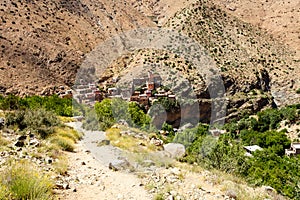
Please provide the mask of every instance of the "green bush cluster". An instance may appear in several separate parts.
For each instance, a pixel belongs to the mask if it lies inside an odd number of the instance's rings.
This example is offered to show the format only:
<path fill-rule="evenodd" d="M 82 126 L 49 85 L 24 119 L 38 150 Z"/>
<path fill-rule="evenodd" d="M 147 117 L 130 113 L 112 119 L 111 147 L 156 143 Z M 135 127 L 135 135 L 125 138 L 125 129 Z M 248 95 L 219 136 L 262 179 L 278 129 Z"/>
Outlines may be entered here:
<path fill-rule="evenodd" d="M 285 107 L 281 109 L 268 109 L 258 113 L 256 117 L 245 116 L 243 119 L 226 124 L 224 128 L 228 131 L 217 139 L 211 136 L 208 132 L 208 127 L 200 124 L 197 128 L 187 129 L 182 133 L 176 135 L 174 140 L 185 145 L 187 149 L 187 156 L 182 159 L 182 161 L 193 163 L 195 162 L 207 168 L 212 168 L 224 171 L 242 177 L 250 183 L 256 185 L 268 185 L 274 188 L 279 192 L 284 195 L 294 199 L 299 199 L 300 195 L 300 157 L 293 157 L 289 158 L 284 155 L 284 150 L 290 147 L 291 141 L 286 137 L 285 130 L 279 131 L 276 130 L 282 120 L 286 120 L 290 124 L 299 122 L 299 105 Z M 259 145 L 264 150 L 254 152 L 251 157 L 245 155 L 246 151 L 242 148 L 249 145 Z"/>
<path fill-rule="evenodd" d="M 61 116 L 66 116 L 70 117 L 74 114 L 79 114 L 79 110 L 73 111 L 72 99 L 64 98 L 60 98 L 60 97 L 56 95 L 43 97 L 37 96 L 30 96 L 22 98 L 17 96 L 12 95 L 8 95 L 7 97 L 0 96 L 0 109 L 5 110 L 12 110 L 31 109 L 35 110 L 33 109 L 43 108 L 48 111 L 52 111 Z"/>
<path fill-rule="evenodd" d="M 129 126 L 136 127 L 140 128 L 146 131 L 150 126 L 151 119 L 137 103 L 133 102 L 127 102 L 120 99 L 104 99 L 104 100 L 95 104 L 94 110 L 90 110 L 86 112 L 86 118 L 83 124 L 84 128 L 91 129 L 95 129 L 106 130 L 118 121 L 123 120 L 127 122 Z"/>
<path fill-rule="evenodd" d="M 158 104 L 162 105 L 165 110 L 169 112 L 171 111 L 175 111 L 181 108 L 180 107 L 180 106 L 178 101 L 172 100 L 171 100 L 167 97 L 162 97 L 158 98 L 158 101 L 156 101 L 155 100 L 154 105 L 157 104 Z"/>
<path fill-rule="evenodd" d="M 45 109 L 39 109 L 33 110 L 27 109 L 25 110 L 19 110 L 12 112 L 7 112 L 5 116 L 6 120 L 6 126 L 8 126 L 20 129 L 21 131 L 25 130 L 29 130 L 33 132 L 37 132 L 42 138 L 46 138 L 54 132 L 54 127 L 60 124 L 60 122 L 56 115 L 54 113 L 50 111 L 46 111 Z"/>

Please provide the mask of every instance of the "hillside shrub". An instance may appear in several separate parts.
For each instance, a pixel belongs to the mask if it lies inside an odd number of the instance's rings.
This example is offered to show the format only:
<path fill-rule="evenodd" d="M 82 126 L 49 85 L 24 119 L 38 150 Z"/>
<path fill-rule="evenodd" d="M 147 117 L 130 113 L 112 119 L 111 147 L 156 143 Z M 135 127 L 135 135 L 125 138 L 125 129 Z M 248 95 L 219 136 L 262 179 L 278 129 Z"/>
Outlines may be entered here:
<path fill-rule="evenodd" d="M 32 110 L 26 109 L 28 110 L 19 110 L 12 112 L 10 112 L 6 113 L 6 126 L 16 126 L 21 130 L 30 130 L 30 131 L 38 133 L 42 138 L 46 138 L 54 132 L 54 127 L 60 124 L 60 122 L 56 115 L 53 112 L 47 111 L 43 109 Z"/>

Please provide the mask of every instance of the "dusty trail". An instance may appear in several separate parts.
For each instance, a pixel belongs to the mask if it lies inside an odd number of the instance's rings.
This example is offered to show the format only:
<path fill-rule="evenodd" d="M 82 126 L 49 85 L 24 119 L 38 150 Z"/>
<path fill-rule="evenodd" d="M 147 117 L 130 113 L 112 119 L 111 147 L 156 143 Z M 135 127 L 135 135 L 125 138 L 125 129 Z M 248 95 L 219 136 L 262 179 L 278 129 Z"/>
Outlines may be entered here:
<path fill-rule="evenodd" d="M 91 199 L 96 200 L 101 200 L 122 199 L 127 200 L 131 199 L 138 200 L 149 200 L 153 198 L 146 191 L 141 184 L 140 180 L 135 175 L 124 172 L 117 172 L 111 171 L 108 167 L 108 163 L 121 155 L 121 151 L 115 147 L 109 146 L 98 147 L 96 142 L 105 138 L 104 132 L 96 131 L 87 131 L 80 128 L 80 123 L 72 123 L 71 126 L 80 131 L 84 132 L 85 136 L 77 145 L 74 153 L 67 153 L 69 161 L 68 180 L 70 188 L 59 192 L 58 199 L 83 200 Z"/>

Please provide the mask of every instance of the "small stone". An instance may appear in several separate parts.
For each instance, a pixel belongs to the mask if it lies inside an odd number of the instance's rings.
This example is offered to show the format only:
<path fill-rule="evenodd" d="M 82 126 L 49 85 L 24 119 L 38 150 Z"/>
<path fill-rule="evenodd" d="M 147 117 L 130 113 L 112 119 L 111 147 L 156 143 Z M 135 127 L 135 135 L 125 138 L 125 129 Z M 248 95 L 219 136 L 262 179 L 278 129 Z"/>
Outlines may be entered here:
<path fill-rule="evenodd" d="M 227 196 L 230 198 L 235 199 L 237 199 L 237 195 L 236 191 L 232 190 L 227 190 L 225 194 Z"/>
<path fill-rule="evenodd" d="M 48 165 L 49 164 L 53 163 L 53 160 L 50 158 L 46 158 L 45 161 Z"/>
<path fill-rule="evenodd" d="M 86 163 L 84 161 L 80 164 L 85 165 L 86 165 Z"/>
<path fill-rule="evenodd" d="M 68 190 L 66 189 L 70 189 L 69 184 L 68 183 L 64 183 L 63 185 L 63 189 Z"/>
<path fill-rule="evenodd" d="M 72 189 L 73 192 L 77 192 L 77 189 L 75 188 Z"/>
<path fill-rule="evenodd" d="M 167 200 L 174 200 L 174 197 L 171 195 L 170 194 L 167 198 Z"/>

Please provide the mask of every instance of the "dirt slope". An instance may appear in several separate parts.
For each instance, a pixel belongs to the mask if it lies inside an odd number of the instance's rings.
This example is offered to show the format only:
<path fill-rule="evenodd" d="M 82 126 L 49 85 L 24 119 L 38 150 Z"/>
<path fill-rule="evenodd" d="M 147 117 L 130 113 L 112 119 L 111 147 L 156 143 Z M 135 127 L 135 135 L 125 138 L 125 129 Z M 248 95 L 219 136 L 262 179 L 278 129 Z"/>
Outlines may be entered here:
<path fill-rule="evenodd" d="M 35 0 L 21 1 L 12 0 L 14 1 L 3 0 L 0 4 L 0 78 L 0 92 L 5 93 L 13 93 L 21 95 L 28 94 L 46 94 L 55 90 L 53 86 L 66 85 L 72 85 L 77 69 L 80 65 L 83 59 L 85 54 L 95 47 L 95 45 L 107 38 L 123 30 L 127 30 L 142 26 L 152 26 L 153 22 L 138 12 L 124 1 L 109 1 L 87 0 L 53 0 L 39 1 Z"/>

